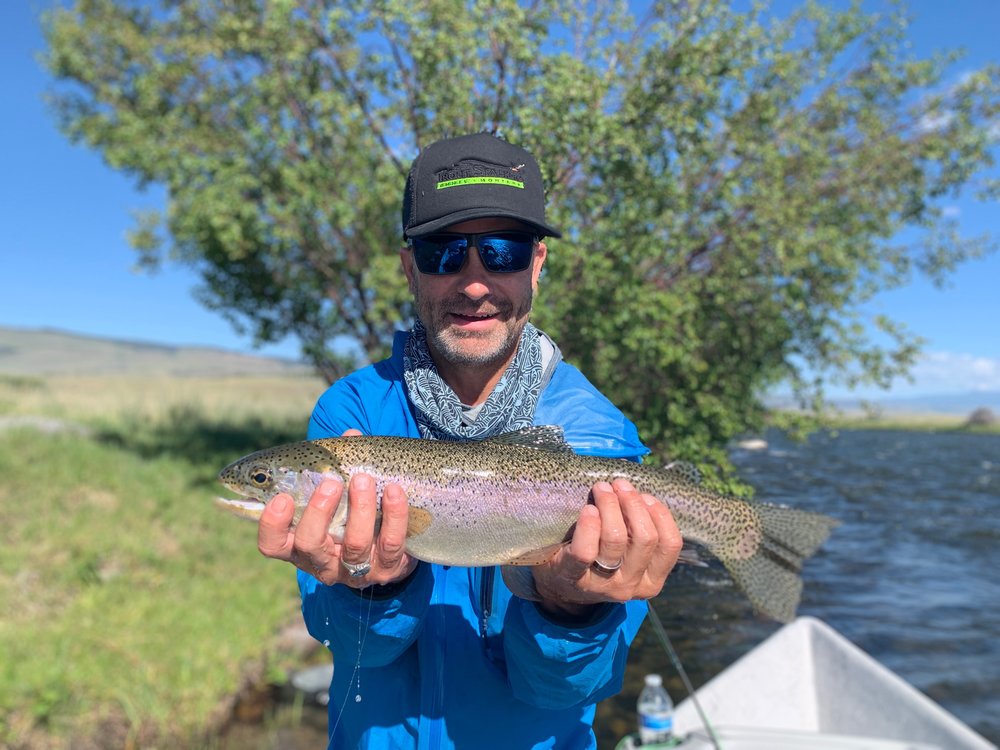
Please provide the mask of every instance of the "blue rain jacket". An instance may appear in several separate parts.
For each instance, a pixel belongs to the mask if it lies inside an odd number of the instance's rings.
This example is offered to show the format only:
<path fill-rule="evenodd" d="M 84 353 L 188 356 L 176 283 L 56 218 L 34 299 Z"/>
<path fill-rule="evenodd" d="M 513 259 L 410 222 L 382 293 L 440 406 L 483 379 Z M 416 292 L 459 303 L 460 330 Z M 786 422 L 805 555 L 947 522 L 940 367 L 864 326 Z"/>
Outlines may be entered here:
<path fill-rule="evenodd" d="M 592 727 L 596 703 L 620 691 L 629 647 L 647 611 L 645 601 L 603 605 L 587 623 L 561 624 L 548 619 L 531 603 L 512 596 L 496 568 L 462 568 L 421 563 L 406 584 L 392 587 L 375 599 L 342 585 L 326 586 L 301 570 L 298 575 L 304 619 L 311 635 L 331 649 L 335 664 L 329 707 L 330 748 L 503 748 L 595 748 Z M 397 333 L 391 357 L 337 381 L 318 400 L 307 431 L 310 439 L 340 435 L 353 427 L 369 435 L 420 437 L 402 378 L 402 359 L 407 333 Z M 581 454 L 636 459 L 646 453 L 633 424 L 568 363 L 560 362 L 540 396 L 534 423 L 562 425 L 568 442 Z"/>

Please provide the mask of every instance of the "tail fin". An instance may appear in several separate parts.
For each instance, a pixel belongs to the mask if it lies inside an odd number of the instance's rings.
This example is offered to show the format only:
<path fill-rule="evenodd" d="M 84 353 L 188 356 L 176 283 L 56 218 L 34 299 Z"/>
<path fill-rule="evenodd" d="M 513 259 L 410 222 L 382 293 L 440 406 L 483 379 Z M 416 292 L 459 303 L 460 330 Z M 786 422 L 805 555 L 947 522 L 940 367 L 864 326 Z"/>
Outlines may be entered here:
<path fill-rule="evenodd" d="M 803 586 L 800 574 L 803 562 L 815 553 L 839 522 L 825 515 L 784 507 L 760 504 L 752 504 L 760 519 L 763 537 L 756 551 L 751 557 L 742 559 L 731 557 L 720 551 L 719 557 L 737 583 L 745 592 L 755 607 L 762 613 L 782 622 L 788 622 L 794 619 Z"/>

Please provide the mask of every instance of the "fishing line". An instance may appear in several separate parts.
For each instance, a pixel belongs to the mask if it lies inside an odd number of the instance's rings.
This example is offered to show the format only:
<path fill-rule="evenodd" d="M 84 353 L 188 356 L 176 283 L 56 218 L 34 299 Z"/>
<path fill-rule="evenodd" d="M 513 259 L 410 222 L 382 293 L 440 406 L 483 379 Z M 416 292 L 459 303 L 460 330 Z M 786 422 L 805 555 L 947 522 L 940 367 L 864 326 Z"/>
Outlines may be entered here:
<path fill-rule="evenodd" d="M 360 673 L 361 657 L 369 629 L 371 617 L 372 605 L 374 597 L 374 587 L 368 587 L 369 594 L 368 601 L 368 610 L 366 615 L 364 615 L 364 625 L 362 629 L 362 613 L 365 588 L 359 592 L 362 602 L 359 608 L 359 638 L 358 653 L 353 676 L 356 676 L 356 689 L 355 702 L 359 704 L 362 700 L 360 678 Z"/>
<path fill-rule="evenodd" d="M 328 750 L 332 745 L 336 730 L 345 712 L 350 692 L 351 685 L 355 684 L 355 703 L 360 703 L 362 699 L 361 691 L 360 676 L 361 657 L 368 633 L 371 618 L 372 604 L 374 597 L 374 589 L 370 586 L 359 590 L 358 646 L 357 656 L 352 675 L 345 690 L 342 703 L 330 734 L 330 744 L 328 744 Z M 368 590 L 368 609 L 366 614 L 364 611 L 365 591 Z M 325 641 L 323 645 L 328 645 L 330 641 Z"/>
<path fill-rule="evenodd" d="M 692 702 L 695 707 L 715 750 L 721 750 L 717 737 L 696 695 L 692 684 L 673 646 L 659 616 L 656 611 L 652 600 L 647 600 L 648 609 L 655 632 L 679 675 Z"/>

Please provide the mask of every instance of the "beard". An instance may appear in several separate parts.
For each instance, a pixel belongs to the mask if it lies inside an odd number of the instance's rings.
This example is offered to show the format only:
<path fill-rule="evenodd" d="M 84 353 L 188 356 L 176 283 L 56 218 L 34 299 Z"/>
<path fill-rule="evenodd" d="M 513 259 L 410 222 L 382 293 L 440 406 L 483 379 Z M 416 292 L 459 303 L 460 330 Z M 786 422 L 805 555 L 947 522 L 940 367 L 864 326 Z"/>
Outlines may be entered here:
<path fill-rule="evenodd" d="M 532 304 L 532 290 L 529 286 L 521 304 L 516 306 L 511 300 L 488 297 L 473 303 L 465 296 L 457 295 L 441 300 L 417 300 L 417 313 L 427 332 L 428 343 L 431 350 L 450 364 L 481 369 L 504 367 L 513 356 L 528 319 Z M 496 323 L 487 330 L 464 330 L 450 319 L 454 315 L 473 317 L 490 316 Z"/>

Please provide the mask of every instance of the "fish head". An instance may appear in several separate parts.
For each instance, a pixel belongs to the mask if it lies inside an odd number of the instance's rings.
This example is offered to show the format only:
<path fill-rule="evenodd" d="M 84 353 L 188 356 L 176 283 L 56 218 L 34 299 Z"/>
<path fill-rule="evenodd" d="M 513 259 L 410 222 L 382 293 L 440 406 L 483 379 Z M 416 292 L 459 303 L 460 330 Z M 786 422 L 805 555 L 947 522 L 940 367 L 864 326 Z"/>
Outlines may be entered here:
<path fill-rule="evenodd" d="M 228 489 L 240 495 L 239 499 L 217 498 L 218 505 L 238 515 L 255 520 L 259 518 L 266 504 L 278 494 L 287 494 L 291 496 L 296 507 L 294 520 L 297 522 L 312 495 L 321 482 L 327 479 L 343 481 L 342 476 L 333 462 L 333 456 L 327 451 L 311 442 L 302 442 L 262 450 L 239 459 L 223 469 L 219 474 L 219 481 Z"/>

